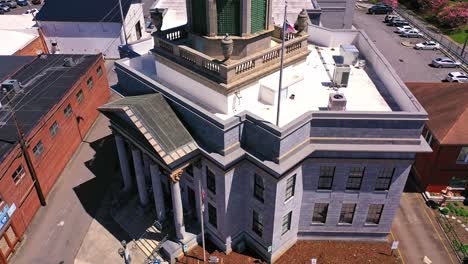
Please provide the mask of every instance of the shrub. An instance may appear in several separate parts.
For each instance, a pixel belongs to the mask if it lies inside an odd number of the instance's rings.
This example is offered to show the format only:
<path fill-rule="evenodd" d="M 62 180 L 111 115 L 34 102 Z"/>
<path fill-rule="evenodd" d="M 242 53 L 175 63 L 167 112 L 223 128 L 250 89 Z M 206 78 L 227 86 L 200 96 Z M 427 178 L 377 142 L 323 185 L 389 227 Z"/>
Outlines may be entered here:
<path fill-rule="evenodd" d="M 455 213 L 456 212 L 456 208 L 450 203 L 448 203 L 446 207 L 447 208 L 451 211 L 449 212 Z"/>
<path fill-rule="evenodd" d="M 459 204 L 458 202 L 454 202 L 453 204 L 456 208 L 457 206 L 458 208 Z"/>
<path fill-rule="evenodd" d="M 439 209 L 442 214 L 447 215 L 448 214 L 450 210 L 446 207 L 440 207 Z"/>
<path fill-rule="evenodd" d="M 454 4 L 449 6 L 444 7 L 438 14 L 439 20 L 441 24 L 447 27 L 451 28 L 455 28 L 468 24 L 468 2 L 458 2 Z"/>
<path fill-rule="evenodd" d="M 426 11 L 436 12 L 448 4 L 449 0 L 419 0 L 417 1 L 421 9 L 428 10 Z"/>

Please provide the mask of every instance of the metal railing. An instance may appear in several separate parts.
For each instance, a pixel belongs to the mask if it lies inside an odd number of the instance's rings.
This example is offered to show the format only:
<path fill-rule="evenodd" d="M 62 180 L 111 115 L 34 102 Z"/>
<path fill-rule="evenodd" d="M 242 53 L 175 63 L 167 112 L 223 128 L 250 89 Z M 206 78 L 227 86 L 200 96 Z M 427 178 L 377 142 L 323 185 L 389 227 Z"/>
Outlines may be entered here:
<path fill-rule="evenodd" d="M 463 242 L 460 239 L 455 231 L 453 226 L 448 220 L 445 216 L 437 216 L 436 219 L 439 224 L 444 232 L 445 235 L 452 249 L 460 262 L 461 263 L 462 263 L 464 259 L 468 257 L 468 253 L 464 246 Z"/>
<path fill-rule="evenodd" d="M 468 50 L 465 49 L 462 55 L 463 46 L 456 43 L 444 35 L 440 33 L 434 31 L 434 27 L 427 23 L 422 20 L 415 15 L 411 14 L 411 11 L 403 7 L 398 7 L 395 11 L 397 14 L 406 20 L 415 27 L 427 37 L 432 40 L 437 42 L 448 52 L 454 57 L 464 64 L 465 69 L 468 68 Z"/>

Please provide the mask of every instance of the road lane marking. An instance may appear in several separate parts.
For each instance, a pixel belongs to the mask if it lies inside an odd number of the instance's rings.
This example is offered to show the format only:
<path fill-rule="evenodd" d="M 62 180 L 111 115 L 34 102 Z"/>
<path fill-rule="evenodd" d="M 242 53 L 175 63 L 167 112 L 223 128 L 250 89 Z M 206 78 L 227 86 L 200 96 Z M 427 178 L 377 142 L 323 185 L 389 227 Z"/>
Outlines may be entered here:
<path fill-rule="evenodd" d="M 397 251 L 403 264 L 406 264 L 404 260 L 403 256 L 399 248 L 397 246 Z M 394 241 L 396 240 L 391 230 L 390 232 L 391 236 Z"/>
<path fill-rule="evenodd" d="M 452 264 L 455 264 L 455 262 L 453 262 L 452 256 L 450 252 L 448 250 L 441 236 L 438 231 L 438 230 L 435 226 L 431 219 L 431 218 L 427 212 L 425 207 L 426 205 L 420 200 L 423 198 L 418 195 L 417 198 L 417 200 L 421 203 L 423 207 L 422 208 L 426 216 L 431 224 L 433 228 L 436 232 L 437 235 L 445 250 L 450 259 Z"/>

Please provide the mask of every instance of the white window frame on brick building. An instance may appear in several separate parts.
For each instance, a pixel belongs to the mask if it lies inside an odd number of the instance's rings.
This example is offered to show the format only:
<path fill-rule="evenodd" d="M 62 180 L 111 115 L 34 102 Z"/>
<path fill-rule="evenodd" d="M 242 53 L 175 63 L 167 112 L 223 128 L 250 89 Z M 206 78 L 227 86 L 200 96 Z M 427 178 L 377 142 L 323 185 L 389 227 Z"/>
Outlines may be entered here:
<path fill-rule="evenodd" d="M 20 180 L 24 177 L 26 173 L 25 172 L 23 165 L 19 165 L 17 169 L 16 169 L 12 175 L 12 178 L 15 184 L 18 184 Z"/>
<path fill-rule="evenodd" d="M 461 163 L 464 164 L 468 163 L 468 146 L 464 146 L 466 147 L 462 147 L 459 154 L 457 158 L 457 163 Z"/>

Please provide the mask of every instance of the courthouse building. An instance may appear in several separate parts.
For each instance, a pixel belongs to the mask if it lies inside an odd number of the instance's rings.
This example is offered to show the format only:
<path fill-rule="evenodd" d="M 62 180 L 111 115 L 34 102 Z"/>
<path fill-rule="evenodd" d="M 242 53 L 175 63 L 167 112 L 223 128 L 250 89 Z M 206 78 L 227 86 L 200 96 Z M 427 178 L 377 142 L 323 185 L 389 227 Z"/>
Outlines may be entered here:
<path fill-rule="evenodd" d="M 271 21 L 271 0 L 215 1 L 187 0 L 188 24 L 161 31 L 165 23 L 163 14 L 152 14 L 157 30 L 153 32 L 154 46 L 148 54 L 116 62 L 120 91 L 127 97 L 101 107 L 100 111 L 110 118 L 120 160 L 124 190 L 138 195 L 141 205 L 147 208 L 155 207 L 158 221 L 176 232 L 162 246 L 162 254 L 173 260 L 200 240 L 200 231 L 186 228 L 188 222 L 201 220 L 200 209 L 204 205 L 205 236 L 225 253 L 250 248 L 272 263 L 298 240 L 385 240 L 390 230 L 408 174 L 417 153 L 432 151 L 420 134 L 428 115 L 366 34 L 359 30 L 336 30 L 310 25 L 306 10 L 297 15 L 296 31 L 285 34 L 284 65 L 281 90 L 278 84 L 280 68 L 282 29 Z"/>

